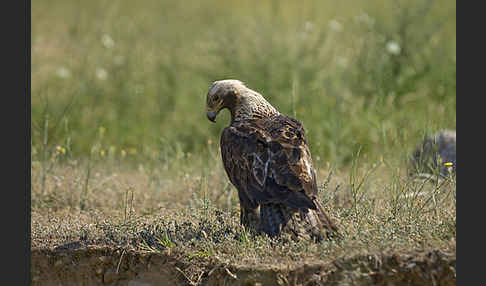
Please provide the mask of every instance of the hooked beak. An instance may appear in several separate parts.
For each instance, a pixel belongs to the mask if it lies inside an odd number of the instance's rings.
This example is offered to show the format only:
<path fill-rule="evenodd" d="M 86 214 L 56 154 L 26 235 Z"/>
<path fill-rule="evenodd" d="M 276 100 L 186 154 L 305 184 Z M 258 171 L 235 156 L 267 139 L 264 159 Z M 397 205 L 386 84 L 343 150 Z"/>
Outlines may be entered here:
<path fill-rule="evenodd" d="M 206 114 L 208 119 L 213 122 L 215 122 L 215 119 L 218 113 L 219 112 L 209 111 Z"/>

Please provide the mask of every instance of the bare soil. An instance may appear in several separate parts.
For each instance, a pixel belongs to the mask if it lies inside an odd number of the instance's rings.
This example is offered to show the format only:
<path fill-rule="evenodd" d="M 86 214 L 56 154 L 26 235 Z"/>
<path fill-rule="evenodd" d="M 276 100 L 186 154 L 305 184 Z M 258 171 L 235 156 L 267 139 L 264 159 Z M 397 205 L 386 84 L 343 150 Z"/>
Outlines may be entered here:
<path fill-rule="evenodd" d="M 50 249 L 32 249 L 31 264 L 32 285 L 185 285 L 456 285 L 456 254 L 436 250 L 411 254 L 384 254 L 362 255 L 337 259 L 331 262 L 317 261 L 302 261 L 292 265 L 276 263 L 271 265 L 244 265 L 220 263 L 216 260 L 197 259 L 187 263 L 183 258 L 184 254 L 170 249 L 157 253 L 124 250 L 119 248 L 85 246 L 75 243 Z"/>

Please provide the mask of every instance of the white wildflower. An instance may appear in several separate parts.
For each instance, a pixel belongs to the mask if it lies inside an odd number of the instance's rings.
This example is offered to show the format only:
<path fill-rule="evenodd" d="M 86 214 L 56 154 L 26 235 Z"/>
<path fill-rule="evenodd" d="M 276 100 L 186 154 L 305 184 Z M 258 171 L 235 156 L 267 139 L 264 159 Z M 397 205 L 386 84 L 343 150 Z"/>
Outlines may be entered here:
<path fill-rule="evenodd" d="M 106 80 L 108 76 L 108 74 L 106 70 L 102 68 L 97 68 L 96 71 L 96 77 L 101 80 Z"/>
<path fill-rule="evenodd" d="M 340 32 L 342 30 L 342 26 L 337 20 L 333 19 L 329 21 L 329 27 L 331 31 L 336 32 Z"/>
<path fill-rule="evenodd" d="M 372 26 L 373 26 L 375 22 L 374 18 L 370 17 L 367 13 L 361 13 L 360 15 L 355 18 L 355 20 L 356 22 L 365 24 L 371 27 Z"/>
<path fill-rule="evenodd" d="M 310 34 L 314 27 L 314 24 L 309 21 L 306 21 L 303 25 L 301 30 L 298 32 L 297 37 L 303 40 L 307 39 L 308 35 Z"/>
<path fill-rule="evenodd" d="M 401 48 L 399 44 L 397 42 L 393 41 L 390 41 L 386 44 L 386 48 L 387 52 L 393 55 L 399 55 L 401 52 Z"/>
<path fill-rule="evenodd" d="M 56 75 L 61 78 L 66 79 L 64 78 L 69 78 L 71 76 L 71 72 L 66 68 L 65 67 L 61 67 L 56 71 Z"/>
<path fill-rule="evenodd" d="M 306 21 L 304 24 L 304 30 L 307 32 L 313 29 L 314 28 L 314 24 L 311 22 L 310 21 Z"/>
<path fill-rule="evenodd" d="M 104 47 L 110 49 L 114 47 L 115 43 L 113 39 L 112 39 L 110 35 L 106 34 L 104 34 L 101 40 Z"/>

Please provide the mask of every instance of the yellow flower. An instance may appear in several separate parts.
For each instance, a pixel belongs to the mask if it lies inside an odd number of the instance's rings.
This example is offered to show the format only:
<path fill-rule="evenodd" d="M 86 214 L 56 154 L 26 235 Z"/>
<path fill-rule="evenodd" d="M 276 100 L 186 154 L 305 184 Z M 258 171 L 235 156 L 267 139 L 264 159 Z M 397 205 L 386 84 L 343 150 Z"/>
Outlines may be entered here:
<path fill-rule="evenodd" d="M 56 151 L 54 155 L 63 154 L 67 153 L 66 152 L 66 149 L 64 147 L 57 145 L 55 149 L 56 149 Z"/>
<path fill-rule="evenodd" d="M 103 157 L 105 154 L 105 150 L 102 149 L 100 152 L 100 155 Z"/>
<path fill-rule="evenodd" d="M 451 166 L 454 164 L 451 162 L 445 162 L 444 165 L 447 166 Z"/>
<path fill-rule="evenodd" d="M 127 153 L 125 149 L 121 149 L 120 153 L 121 151 L 121 156 L 124 157 L 125 157 Z"/>

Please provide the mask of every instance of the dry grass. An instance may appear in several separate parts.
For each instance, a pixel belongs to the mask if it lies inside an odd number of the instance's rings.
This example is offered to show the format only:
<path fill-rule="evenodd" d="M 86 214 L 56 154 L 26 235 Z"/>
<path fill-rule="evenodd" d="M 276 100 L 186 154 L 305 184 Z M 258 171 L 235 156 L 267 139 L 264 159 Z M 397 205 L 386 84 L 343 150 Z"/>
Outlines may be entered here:
<path fill-rule="evenodd" d="M 52 248 L 75 242 L 85 246 L 91 245 L 121 247 L 144 251 L 161 251 L 166 248 L 176 248 L 186 253 L 189 260 L 194 256 L 213 257 L 229 262 L 264 264 L 275 260 L 293 262 L 304 259 L 331 260 L 347 255 L 388 251 L 404 251 L 431 249 L 455 250 L 456 226 L 455 205 L 455 179 L 451 177 L 441 182 L 414 181 L 406 176 L 405 170 L 395 169 L 385 163 L 355 166 L 349 170 L 320 170 L 321 199 L 343 234 L 343 239 L 339 241 L 328 241 L 318 244 L 303 242 L 285 243 L 248 235 L 239 225 L 238 203 L 236 192 L 229 184 L 220 164 L 214 161 L 214 168 L 201 169 L 195 164 L 174 172 L 163 171 L 140 164 L 136 168 L 124 163 L 104 161 L 91 164 L 90 177 L 87 181 L 87 162 L 74 163 L 68 160 L 53 167 L 47 177 L 45 194 L 41 193 L 41 168 L 32 168 L 32 248 Z"/>
<path fill-rule="evenodd" d="M 70 159 L 58 147 L 46 162 L 34 161 L 32 165 L 31 222 L 31 244 L 34 256 L 32 271 L 34 282 L 51 281 L 78 281 L 102 281 L 114 279 L 126 282 L 154 271 L 149 265 L 153 255 L 177 265 L 170 271 L 162 263 L 160 267 L 170 272 L 159 280 L 176 279 L 180 285 L 199 285 L 206 280 L 217 285 L 248 281 L 276 284 L 292 279 L 319 281 L 372 285 L 380 281 L 426 284 L 433 278 L 445 285 L 453 285 L 455 279 L 456 224 L 456 181 L 454 175 L 438 181 L 433 179 L 419 180 L 408 176 L 407 169 L 399 160 L 382 160 L 370 163 L 356 155 L 350 168 L 336 169 L 329 166 L 317 170 L 321 201 L 338 226 L 342 235 L 342 239 L 317 243 L 303 241 L 297 242 L 250 235 L 239 224 L 239 208 L 236 190 L 230 185 L 222 166 L 216 146 L 209 145 L 207 156 L 194 158 L 186 155 L 175 161 L 155 159 L 139 160 L 128 156 L 118 158 L 94 151 L 89 160 Z M 92 265 L 97 257 L 109 257 L 112 267 Z M 70 264 L 70 260 L 88 267 L 82 271 Z M 423 265 L 413 269 L 409 265 Z M 125 258 L 124 266 L 118 271 Z"/>

